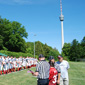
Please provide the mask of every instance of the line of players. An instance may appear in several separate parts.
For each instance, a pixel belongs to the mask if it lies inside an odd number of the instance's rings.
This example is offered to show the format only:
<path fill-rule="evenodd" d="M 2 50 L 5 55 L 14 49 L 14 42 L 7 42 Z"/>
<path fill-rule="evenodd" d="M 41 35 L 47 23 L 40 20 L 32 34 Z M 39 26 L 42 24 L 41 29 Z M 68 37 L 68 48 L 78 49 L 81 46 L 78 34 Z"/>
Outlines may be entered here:
<path fill-rule="evenodd" d="M 21 69 L 25 69 L 26 68 L 27 69 L 33 67 L 35 67 L 38 61 L 36 58 L 28 57 L 25 58 L 24 56 L 23 59 L 21 55 L 19 58 L 14 57 L 14 59 L 11 55 L 11 57 L 7 56 L 8 57 L 2 56 L 0 54 L 0 75 L 2 75 L 2 73 L 5 74 L 12 73 L 10 72 L 20 71 Z"/>

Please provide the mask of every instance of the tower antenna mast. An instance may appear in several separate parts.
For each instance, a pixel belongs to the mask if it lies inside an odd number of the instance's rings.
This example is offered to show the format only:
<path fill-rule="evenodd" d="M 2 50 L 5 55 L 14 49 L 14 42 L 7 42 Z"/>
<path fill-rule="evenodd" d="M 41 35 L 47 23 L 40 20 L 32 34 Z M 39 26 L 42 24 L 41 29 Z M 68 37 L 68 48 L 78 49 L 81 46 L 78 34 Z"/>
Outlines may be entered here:
<path fill-rule="evenodd" d="M 61 16 L 62 14 L 62 1 L 60 0 L 60 6 Z"/>
<path fill-rule="evenodd" d="M 64 17 L 62 13 L 62 1 L 60 0 L 60 8 L 61 14 L 59 18 L 60 18 L 61 24 L 61 30 L 62 42 L 62 49 L 64 45 L 64 36 L 63 25 Z"/>

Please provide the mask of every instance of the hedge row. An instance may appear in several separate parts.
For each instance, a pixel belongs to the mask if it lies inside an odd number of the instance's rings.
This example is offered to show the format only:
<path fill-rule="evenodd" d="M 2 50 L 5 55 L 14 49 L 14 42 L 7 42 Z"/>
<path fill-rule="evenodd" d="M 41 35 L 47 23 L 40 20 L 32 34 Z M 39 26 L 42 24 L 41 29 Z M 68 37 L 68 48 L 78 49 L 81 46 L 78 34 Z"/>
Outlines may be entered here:
<path fill-rule="evenodd" d="M 34 57 L 34 55 L 27 53 L 18 52 L 14 52 L 2 50 L 0 50 L 0 53 L 7 54 L 5 55 L 16 57 L 18 58 L 20 56 L 25 57 L 29 56 L 30 57 Z M 39 58 L 37 57 L 39 56 L 35 55 L 36 58 Z"/>

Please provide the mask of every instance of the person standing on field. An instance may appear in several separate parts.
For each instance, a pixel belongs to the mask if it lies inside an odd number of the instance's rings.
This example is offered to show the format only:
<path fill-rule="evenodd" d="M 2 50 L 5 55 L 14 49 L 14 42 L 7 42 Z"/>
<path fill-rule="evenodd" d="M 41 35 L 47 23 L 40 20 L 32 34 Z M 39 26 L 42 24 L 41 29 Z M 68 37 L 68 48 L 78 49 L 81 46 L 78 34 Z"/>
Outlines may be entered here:
<path fill-rule="evenodd" d="M 65 60 L 63 60 L 63 58 L 60 54 L 58 57 L 58 62 L 55 62 L 60 66 L 61 70 L 61 74 L 60 81 L 60 85 L 69 85 L 68 70 L 70 68 L 69 63 Z"/>
<path fill-rule="evenodd" d="M 50 66 L 48 62 L 44 60 L 46 59 L 45 58 L 41 53 L 39 56 L 39 61 L 37 65 L 36 66 L 36 71 L 32 73 L 33 75 L 38 77 L 37 85 L 48 85 L 49 83 L 49 76 Z"/>
<path fill-rule="evenodd" d="M 3 64 L 2 55 L 0 55 L 0 75 L 2 75 L 2 66 Z"/>
<path fill-rule="evenodd" d="M 55 61 L 53 56 L 50 56 L 49 58 L 49 62 L 53 62 L 54 64 L 54 66 L 58 73 L 57 84 L 60 84 L 60 79 L 61 71 L 60 67 Z"/>
<path fill-rule="evenodd" d="M 58 72 L 57 71 L 54 67 L 54 63 L 51 61 L 48 63 L 50 64 L 50 68 L 49 79 L 49 85 L 56 85 L 57 83 L 57 76 Z"/>

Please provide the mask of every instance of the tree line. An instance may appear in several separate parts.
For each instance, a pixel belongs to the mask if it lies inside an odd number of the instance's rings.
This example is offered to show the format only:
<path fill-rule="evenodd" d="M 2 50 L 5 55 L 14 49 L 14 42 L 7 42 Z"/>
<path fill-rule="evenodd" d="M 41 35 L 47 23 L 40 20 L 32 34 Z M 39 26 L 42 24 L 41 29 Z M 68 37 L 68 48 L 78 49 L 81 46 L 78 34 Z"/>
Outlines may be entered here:
<path fill-rule="evenodd" d="M 27 42 L 23 39 L 26 38 L 28 37 L 28 33 L 26 31 L 24 26 L 20 23 L 16 21 L 10 21 L 5 18 L 5 19 L 0 18 L 0 50 L 2 50 L 14 52 L 18 52 L 27 53 L 33 56 L 34 54 L 34 43 L 32 42 Z M 47 45 L 46 43 L 44 44 L 39 41 L 36 41 L 35 44 L 35 55 L 38 56 L 39 54 L 43 54 L 48 60 L 48 58 L 50 55 L 55 56 L 55 59 L 59 54 L 59 53 L 57 49 L 55 48 L 53 48 Z"/>
<path fill-rule="evenodd" d="M 75 38 L 72 42 L 73 43 L 65 43 L 63 48 L 62 51 L 62 55 L 69 59 L 71 61 L 76 61 L 76 59 L 84 59 L 85 57 L 85 35 L 82 40 L 80 41 L 82 42 L 78 42 Z"/>

